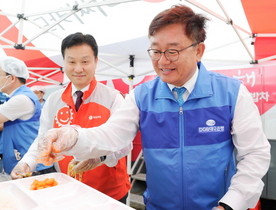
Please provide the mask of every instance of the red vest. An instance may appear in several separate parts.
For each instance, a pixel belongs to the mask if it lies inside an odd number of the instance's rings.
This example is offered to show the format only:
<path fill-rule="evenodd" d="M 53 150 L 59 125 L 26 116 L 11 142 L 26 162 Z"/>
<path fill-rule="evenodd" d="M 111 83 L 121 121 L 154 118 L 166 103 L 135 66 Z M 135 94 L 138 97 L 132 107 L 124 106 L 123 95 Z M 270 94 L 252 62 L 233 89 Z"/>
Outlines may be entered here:
<path fill-rule="evenodd" d="M 78 125 L 84 128 L 96 127 L 99 126 L 107 121 L 111 114 L 112 101 L 114 101 L 116 96 L 119 92 L 106 86 L 106 88 L 94 79 L 90 84 L 89 90 L 85 91 L 83 97 L 83 101 L 77 113 L 75 110 L 74 102 L 72 98 L 72 90 L 71 83 L 67 86 L 62 95 L 62 101 L 66 103 L 65 107 L 60 108 L 56 114 L 53 127 L 57 128 L 65 124 L 73 124 Z M 118 164 L 114 167 L 109 167 L 104 164 L 92 170 L 83 173 L 82 178 L 82 182 L 107 195 L 117 200 L 119 200 L 126 195 L 130 188 L 129 176 L 127 175 L 126 158 L 124 157 L 118 161 Z M 68 163 L 71 161 L 73 157 L 66 156 L 63 160 L 59 161 L 59 165 L 62 172 L 67 174 Z M 111 99 L 107 98 L 103 92 L 98 90 L 94 92 L 100 84 L 101 89 L 106 89 L 103 91 L 108 91 L 115 98 Z"/>

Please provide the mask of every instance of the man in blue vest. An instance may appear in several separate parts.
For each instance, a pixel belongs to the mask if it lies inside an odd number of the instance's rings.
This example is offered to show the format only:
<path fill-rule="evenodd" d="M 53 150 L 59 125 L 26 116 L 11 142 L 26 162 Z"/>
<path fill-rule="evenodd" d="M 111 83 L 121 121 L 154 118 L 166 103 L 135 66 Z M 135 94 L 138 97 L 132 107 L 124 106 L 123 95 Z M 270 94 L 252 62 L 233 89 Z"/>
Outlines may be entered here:
<path fill-rule="evenodd" d="M 28 150 L 30 146 L 38 134 L 39 122 L 41 111 L 40 105 L 38 99 L 31 89 L 25 85 L 26 81 L 29 77 L 29 72 L 24 62 L 16 58 L 7 56 L 0 59 L 0 91 L 7 94 L 8 98 L 6 102 L 0 106 L 0 124 L 4 123 L 4 124 L 1 136 L 1 140 L 3 143 L 3 149 L 2 158 L 4 171 L 9 174 L 17 163 L 24 155 Z M 37 173 L 40 174 L 55 171 L 54 166 L 45 166 L 41 163 L 36 169 Z"/>
<path fill-rule="evenodd" d="M 105 155 L 125 147 L 134 137 L 139 129 L 141 130 L 143 152 L 146 165 L 146 176 L 147 188 L 144 194 L 144 200 L 147 210 L 209 210 L 213 209 L 242 210 L 255 207 L 260 197 L 264 185 L 261 179 L 267 171 L 270 163 L 270 145 L 264 134 L 258 110 L 251 95 L 245 87 L 239 80 L 206 70 L 201 61 L 205 48 L 204 41 L 206 37 L 205 27 L 207 18 L 199 14 L 195 14 L 190 8 L 183 5 L 178 5 L 159 13 L 150 24 L 149 31 L 150 46 L 148 52 L 158 77 L 153 80 L 138 86 L 128 94 L 122 105 L 106 123 L 101 126 L 89 129 L 79 128 L 62 128 L 49 130 L 39 141 L 38 147 L 42 158 L 54 157 L 56 151 L 61 151 L 61 154 L 70 154 L 81 160 Z M 234 158 L 234 147 L 238 154 Z"/>
<path fill-rule="evenodd" d="M 31 89 L 36 95 L 38 98 L 41 106 L 41 110 L 42 109 L 46 101 L 44 98 L 43 98 L 46 92 L 46 88 L 44 86 L 40 85 L 34 85 L 36 86 L 32 86 Z"/>
<path fill-rule="evenodd" d="M 0 172 L 4 171 L 3 170 L 2 159 L 3 147 L 3 143 L 1 137 L 2 132 L 3 128 L 3 123 L 1 123 L 0 126 Z M 6 100 L 6 94 L 5 94 L 2 92 L 0 92 L 0 105 L 4 103 Z"/>

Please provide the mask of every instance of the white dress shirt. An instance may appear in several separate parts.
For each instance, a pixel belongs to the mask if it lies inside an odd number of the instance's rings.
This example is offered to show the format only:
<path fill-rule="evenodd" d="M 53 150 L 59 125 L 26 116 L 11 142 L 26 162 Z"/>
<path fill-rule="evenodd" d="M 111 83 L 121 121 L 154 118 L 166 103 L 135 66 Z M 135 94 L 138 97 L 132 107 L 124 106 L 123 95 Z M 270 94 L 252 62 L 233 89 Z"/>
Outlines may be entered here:
<path fill-rule="evenodd" d="M 236 103 L 236 106 L 232 123 L 231 131 L 233 142 L 237 150 L 236 158 L 238 162 L 237 167 L 237 172 L 233 177 L 228 191 L 220 201 L 231 205 L 234 210 L 244 210 L 248 205 L 253 206 L 259 198 L 263 185 L 261 178 L 268 170 L 270 157 L 270 146 L 263 131 L 261 119 L 257 107 L 254 103 L 251 95 L 245 86 L 241 83 Z M 97 157 L 120 150 L 128 145 L 134 138 L 139 128 L 140 112 L 135 100 L 134 91 L 131 91 L 126 97 L 124 103 L 108 121 L 100 127 L 87 129 L 78 129 L 79 134 L 79 138 L 76 144 L 71 151 L 77 158 L 85 159 L 87 155 Z M 186 101 L 189 95 L 195 85 L 198 73 L 196 73 L 184 86 L 189 91 L 183 96 Z M 106 141 L 101 141 L 104 137 Z M 174 87 L 169 85 L 171 89 Z"/>

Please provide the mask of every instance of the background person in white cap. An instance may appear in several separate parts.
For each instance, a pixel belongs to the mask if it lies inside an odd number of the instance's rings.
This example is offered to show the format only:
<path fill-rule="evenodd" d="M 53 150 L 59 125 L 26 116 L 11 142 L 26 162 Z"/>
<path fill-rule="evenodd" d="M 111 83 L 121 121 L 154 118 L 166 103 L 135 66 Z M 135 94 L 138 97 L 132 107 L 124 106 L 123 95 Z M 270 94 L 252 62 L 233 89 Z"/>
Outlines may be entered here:
<path fill-rule="evenodd" d="M 41 85 L 34 85 L 36 86 L 32 86 L 31 89 L 36 95 L 38 97 L 41 107 L 42 109 L 44 105 L 46 100 L 43 98 L 46 92 L 45 87 Z"/>
<path fill-rule="evenodd" d="M 1 137 L 3 142 L 3 163 L 4 171 L 9 174 L 19 160 L 23 157 L 38 134 L 39 122 L 41 111 L 40 105 L 38 99 L 31 89 L 25 85 L 26 81 L 29 77 L 28 70 L 24 62 L 13 57 L 4 57 L 0 59 L 0 91 L 5 93 L 9 96 L 6 102 L 0 106 L 0 124 L 4 123 Z M 37 166 L 36 170 L 40 174 L 55 171 L 53 166 L 45 166 L 41 164 Z"/>

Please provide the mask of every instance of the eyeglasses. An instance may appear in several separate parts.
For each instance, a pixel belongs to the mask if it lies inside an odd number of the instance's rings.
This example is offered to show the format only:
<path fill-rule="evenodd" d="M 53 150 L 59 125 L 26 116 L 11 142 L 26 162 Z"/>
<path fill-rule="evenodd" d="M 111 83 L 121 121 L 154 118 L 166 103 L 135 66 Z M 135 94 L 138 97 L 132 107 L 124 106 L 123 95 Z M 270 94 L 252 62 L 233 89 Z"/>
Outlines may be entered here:
<path fill-rule="evenodd" d="M 179 52 L 183 51 L 191 47 L 197 46 L 198 42 L 196 42 L 191 45 L 185 48 L 180 50 L 172 49 L 168 49 L 163 52 L 159 51 L 160 50 L 153 49 L 149 49 L 147 50 L 149 55 L 151 59 L 156 61 L 160 60 L 162 52 L 165 56 L 168 60 L 173 62 L 178 60 L 179 58 Z"/>
<path fill-rule="evenodd" d="M 1 76 L 5 76 L 5 78 L 7 78 L 12 75 L 8 75 L 4 74 L 6 75 L 0 75 Z"/>

